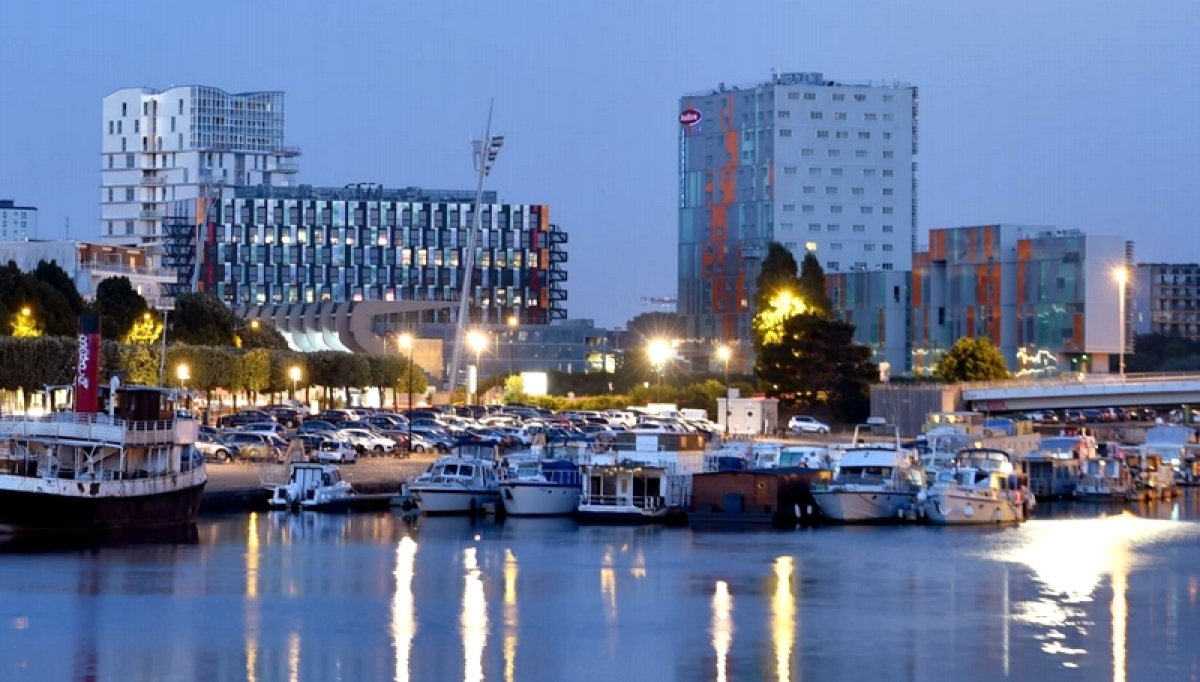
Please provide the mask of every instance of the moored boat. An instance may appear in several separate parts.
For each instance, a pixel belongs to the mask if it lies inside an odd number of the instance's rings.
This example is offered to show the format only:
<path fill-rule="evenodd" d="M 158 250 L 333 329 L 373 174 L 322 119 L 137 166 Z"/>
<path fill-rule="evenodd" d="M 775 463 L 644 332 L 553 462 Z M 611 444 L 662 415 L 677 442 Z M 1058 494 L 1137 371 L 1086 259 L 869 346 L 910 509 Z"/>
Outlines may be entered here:
<path fill-rule="evenodd" d="M 1020 475 L 1016 474 L 1009 454 L 1003 451 L 980 448 L 971 448 L 959 451 L 954 468 L 940 471 L 929 490 L 921 493 L 925 514 L 931 523 L 944 525 L 991 524 L 1018 523 L 1026 520 L 1028 510 L 1032 507 L 1031 496 Z"/>
<path fill-rule="evenodd" d="M 915 520 L 921 511 L 916 495 L 924 489 L 925 476 L 914 453 L 901 447 L 898 428 L 893 425 L 865 425 L 855 428 L 854 447 L 843 452 L 833 479 L 829 484 L 818 484 L 813 487 L 812 496 L 822 512 L 829 520 L 842 523 L 858 523 Z M 868 433 L 888 435 L 887 441 L 868 443 L 862 438 Z"/>
<path fill-rule="evenodd" d="M 693 475 L 703 472 L 705 463 L 704 438 L 696 434 L 627 432 L 618 434 L 617 439 L 603 452 L 582 453 L 579 463 L 584 477 L 584 490 L 576 513 L 580 521 L 596 523 L 655 523 L 678 519 L 682 521 L 690 499 Z"/>
<path fill-rule="evenodd" d="M 421 511 L 427 514 L 472 514 L 483 513 L 494 507 L 499 500 L 499 489 L 495 463 L 490 457 L 495 448 L 474 449 L 462 445 L 456 454 L 439 457 L 423 474 L 407 483 L 408 493 Z"/>
<path fill-rule="evenodd" d="M 334 464 L 290 462 L 287 482 L 273 487 L 269 503 L 272 508 L 312 511 L 338 511 L 376 507 L 385 508 L 390 505 L 391 495 L 366 495 L 358 493 L 350 483 L 341 478 L 340 471 Z"/>
<path fill-rule="evenodd" d="M 513 516 L 562 516 L 575 514 L 582 494 L 582 476 L 579 466 L 573 462 L 562 459 L 520 459 L 512 458 L 507 466 L 502 466 L 499 471 L 499 483 L 500 497 L 506 514 Z"/>

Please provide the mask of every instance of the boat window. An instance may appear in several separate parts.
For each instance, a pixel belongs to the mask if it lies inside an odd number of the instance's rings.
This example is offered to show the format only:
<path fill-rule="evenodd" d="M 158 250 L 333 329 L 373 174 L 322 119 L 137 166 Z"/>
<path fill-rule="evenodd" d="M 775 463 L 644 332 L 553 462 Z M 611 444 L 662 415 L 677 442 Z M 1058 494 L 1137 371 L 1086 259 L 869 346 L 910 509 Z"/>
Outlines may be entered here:
<path fill-rule="evenodd" d="M 865 467 L 865 475 L 867 476 L 890 477 L 892 472 L 892 467 Z"/>
<path fill-rule="evenodd" d="M 445 464 L 442 469 L 442 475 L 457 475 L 459 467 L 455 464 Z"/>
<path fill-rule="evenodd" d="M 473 476 L 474 471 L 474 467 L 471 465 L 459 465 L 458 469 L 458 473 L 460 476 L 469 477 Z"/>

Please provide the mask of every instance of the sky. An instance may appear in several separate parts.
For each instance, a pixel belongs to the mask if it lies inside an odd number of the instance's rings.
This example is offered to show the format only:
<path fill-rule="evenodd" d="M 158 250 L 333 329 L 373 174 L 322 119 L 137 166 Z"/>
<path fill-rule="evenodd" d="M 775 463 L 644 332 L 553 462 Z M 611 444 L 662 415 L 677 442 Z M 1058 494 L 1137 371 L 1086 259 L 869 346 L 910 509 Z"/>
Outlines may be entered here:
<path fill-rule="evenodd" d="M 482 134 L 489 101 L 495 99 L 493 130 L 507 141 L 488 183 L 506 202 L 550 204 L 551 220 L 569 232 L 568 312 L 611 328 L 652 309 L 643 299 L 677 292 L 677 99 L 686 92 L 766 80 L 774 70 L 819 72 L 842 81 L 898 79 L 920 87 L 920 242 L 930 228 L 1005 222 L 1054 226 L 1135 239 L 1138 261 L 1200 262 L 1200 161 L 1200 0 L 956 0 L 436 0 L 207 0 L 202 2 L 44 0 L 9 4 L 0 54 L 0 197 L 39 208 L 39 238 L 64 238 L 99 237 L 101 99 L 120 87 L 206 84 L 230 91 L 285 90 L 287 143 L 303 148 L 297 182 L 320 186 L 374 181 L 389 187 L 474 188 L 469 140 Z"/>

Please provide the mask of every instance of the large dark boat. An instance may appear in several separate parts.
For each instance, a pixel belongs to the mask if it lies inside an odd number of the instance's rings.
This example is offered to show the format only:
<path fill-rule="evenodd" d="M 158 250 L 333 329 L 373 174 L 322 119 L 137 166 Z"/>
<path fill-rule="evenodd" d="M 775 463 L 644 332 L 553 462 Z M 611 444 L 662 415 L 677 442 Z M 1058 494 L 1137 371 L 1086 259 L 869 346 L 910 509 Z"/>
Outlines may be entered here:
<path fill-rule="evenodd" d="M 203 457 L 195 448 L 199 424 L 185 412 L 176 412 L 173 390 L 151 387 L 115 385 L 102 391 L 97 384 L 99 352 L 96 326 L 86 318 L 81 321 L 79 374 L 74 389 L 75 410 L 38 416 L 0 415 L 0 533 L 101 533 L 192 524 L 196 519 L 207 478 Z M 97 410 L 102 402 L 108 410 Z"/>

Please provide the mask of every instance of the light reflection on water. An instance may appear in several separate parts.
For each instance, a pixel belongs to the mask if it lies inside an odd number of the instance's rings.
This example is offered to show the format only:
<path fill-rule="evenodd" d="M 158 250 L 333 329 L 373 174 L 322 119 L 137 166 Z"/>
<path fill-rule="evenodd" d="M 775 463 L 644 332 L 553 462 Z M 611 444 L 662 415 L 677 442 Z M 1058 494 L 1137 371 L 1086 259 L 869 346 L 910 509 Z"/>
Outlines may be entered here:
<path fill-rule="evenodd" d="M 1200 654 L 1185 644 L 1200 635 L 1200 526 L 1191 521 L 1171 522 L 1164 511 L 1157 519 L 1118 514 L 1100 518 L 1041 520 L 1005 529 L 828 528 L 790 533 L 703 533 L 680 529 L 578 528 L 568 520 L 423 519 L 412 525 L 390 515 L 271 515 L 205 518 L 196 546 L 107 547 L 80 551 L 0 553 L 0 680 L 326 680 L 606 680 L 640 676 L 658 680 L 945 679 L 949 674 L 972 680 L 1055 679 L 1076 667 L 1091 680 L 1181 679 L 1200 664 Z"/>

